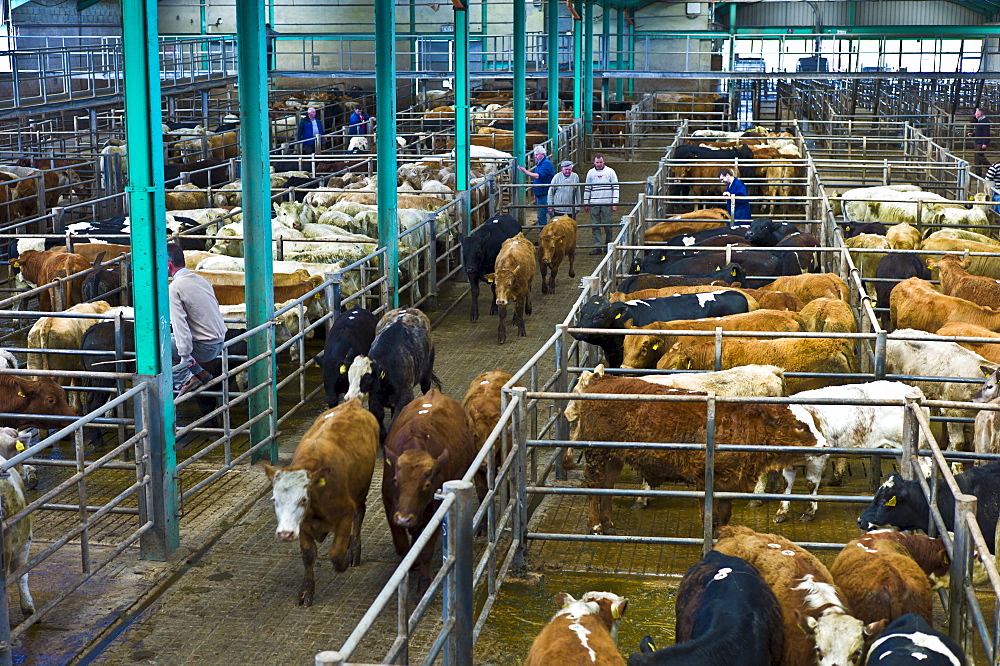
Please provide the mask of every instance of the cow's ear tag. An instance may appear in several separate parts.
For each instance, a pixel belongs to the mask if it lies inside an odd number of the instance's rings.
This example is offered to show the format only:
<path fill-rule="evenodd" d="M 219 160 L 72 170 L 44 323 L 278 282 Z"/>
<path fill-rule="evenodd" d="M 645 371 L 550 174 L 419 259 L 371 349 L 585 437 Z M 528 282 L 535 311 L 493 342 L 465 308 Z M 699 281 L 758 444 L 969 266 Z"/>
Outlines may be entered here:
<path fill-rule="evenodd" d="M 320 477 L 317 483 L 317 486 L 321 487 L 326 485 L 326 481 L 325 477 Z"/>
<path fill-rule="evenodd" d="M 734 277 L 738 276 L 737 275 L 737 269 L 734 267 L 731 271 L 731 275 Z"/>
<path fill-rule="evenodd" d="M 891 497 L 886 503 L 886 507 L 887 506 L 891 507 L 896 506 L 897 502 L 896 500 L 896 496 Z"/>
<path fill-rule="evenodd" d="M 27 448 L 23 442 L 19 441 L 18 441 L 15 447 L 17 451 L 21 452 L 25 450 Z"/>
<path fill-rule="evenodd" d="M 721 270 L 721 266 L 716 266 L 715 270 L 717 271 Z"/>
<path fill-rule="evenodd" d="M 339 369 L 340 374 L 345 374 L 347 371 L 347 366 L 343 364 L 342 364 Z"/>
<path fill-rule="evenodd" d="M 616 320 L 621 318 L 622 317 L 622 313 L 619 313 L 615 315 L 615 318 Z"/>
<path fill-rule="evenodd" d="M 661 345 L 657 342 L 652 345 L 652 349 L 654 350 L 658 350 L 660 346 Z"/>
<path fill-rule="evenodd" d="M 661 255 L 659 259 L 660 263 L 661 262 L 665 261 L 666 257 Z"/>
<path fill-rule="evenodd" d="M 612 615 L 613 619 L 617 619 L 616 620 L 621 618 L 621 612 L 619 607 L 617 604 L 612 606 Z"/>
<path fill-rule="evenodd" d="M 25 393 L 23 391 L 19 390 L 18 392 L 18 396 L 24 398 L 26 397 Z"/>
<path fill-rule="evenodd" d="M 385 371 L 382 371 L 380 374 L 380 378 L 383 379 L 387 376 L 386 375 Z"/>

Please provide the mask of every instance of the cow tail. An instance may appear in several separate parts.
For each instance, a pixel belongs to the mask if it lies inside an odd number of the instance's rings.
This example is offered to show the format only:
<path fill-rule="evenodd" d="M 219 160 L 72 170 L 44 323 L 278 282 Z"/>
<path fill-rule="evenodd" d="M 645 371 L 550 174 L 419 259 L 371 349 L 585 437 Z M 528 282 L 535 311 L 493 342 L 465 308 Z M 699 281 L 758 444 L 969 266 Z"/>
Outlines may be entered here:
<path fill-rule="evenodd" d="M 439 391 L 443 391 L 443 386 L 441 381 L 433 371 L 431 373 L 431 382 Z"/>

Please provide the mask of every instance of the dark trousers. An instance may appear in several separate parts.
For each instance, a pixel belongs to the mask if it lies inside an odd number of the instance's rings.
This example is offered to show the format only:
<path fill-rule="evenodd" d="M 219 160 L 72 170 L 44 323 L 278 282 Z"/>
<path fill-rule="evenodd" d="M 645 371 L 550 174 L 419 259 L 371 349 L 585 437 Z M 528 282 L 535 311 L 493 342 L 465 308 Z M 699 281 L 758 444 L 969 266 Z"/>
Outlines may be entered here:
<path fill-rule="evenodd" d="M 986 147 L 980 148 L 980 144 L 975 144 L 973 151 L 974 158 L 973 163 L 974 165 L 973 172 L 982 177 L 985 175 L 985 171 L 992 165 L 986 155 Z"/>

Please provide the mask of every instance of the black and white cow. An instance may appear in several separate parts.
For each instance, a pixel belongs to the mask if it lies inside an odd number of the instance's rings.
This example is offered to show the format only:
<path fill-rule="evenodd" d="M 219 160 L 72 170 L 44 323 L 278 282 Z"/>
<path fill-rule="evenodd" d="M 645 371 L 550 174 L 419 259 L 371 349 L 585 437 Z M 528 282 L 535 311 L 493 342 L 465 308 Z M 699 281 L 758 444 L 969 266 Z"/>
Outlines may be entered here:
<path fill-rule="evenodd" d="M 915 613 L 908 613 L 894 620 L 872 644 L 867 655 L 867 664 L 881 666 L 966 666 L 967 661 L 961 649 L 951 638 L 929 626 L 925 620 Z"/>
<path fill-rule="evenodd" d="M 375 335 L 378 318 L 368 310 L 360 307 L 355 307 L 338 315 L 327 335 L 322 362 L 322 374 L 328 407 L 334 407 L 339 404 L 341 395 L 347 391 L 349 387 L 347 372 L 355 357 L 368 354 Z"/>
<path fill-rule="evenodd" d="M 917 481 L 906 481 L 897 473 L 893 473 L 877 492 L 857 521 L 860 528 L 866 531 L 881 527 L 889 527 L 900 530 L 921 530 L 927 533 L 930 525 L 929 506 Z M 977 496 L 977 523 L 988 545 L 994 549 L 997 520 L 1000 509 L 1000 462 L 987 465 L 974 467 L 962 474 L 956 475 L 955 479 L 962 493 Z M 954 530 L 954 498 L 946 482 L 942 479 L 937 479 L 937 503 L 946 527 L 950 531 Z"/>

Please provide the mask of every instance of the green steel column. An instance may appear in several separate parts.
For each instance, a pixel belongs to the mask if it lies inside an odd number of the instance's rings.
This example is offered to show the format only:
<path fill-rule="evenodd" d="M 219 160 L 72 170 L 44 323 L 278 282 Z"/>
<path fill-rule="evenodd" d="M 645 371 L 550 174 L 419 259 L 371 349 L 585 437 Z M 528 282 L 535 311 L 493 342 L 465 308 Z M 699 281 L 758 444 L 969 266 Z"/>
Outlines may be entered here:
<path fill-rule="evenodd" d="M 625 29 L 624 22 L 624 9 L 619 7 L 616 12 L 616 64 L 615 69 L 619 72 L 624 69 L 623 65 L 624 49 L 624 33 Z M 615 80 L 615 99 L 620 102 L 623 98 L 623 91 L 624 81 L 619 73 Z"/>
<path fill-rule="evenodd" d="M 376 53 L 376 108 L 378 127 L 376 146 L 379 168 L 382 173 L 395 174 L 397 170 L 396 145 L 396 85 L 395 70 L 396 48 L 395 41 L 396 35 L 394 5 L 394 0 L 375 0 Z M 377 188 L 379 246 L 386 248 L 386 264 L 385 269 L 392 308 L 399 306 L 398 283 L 398 226 L 396 177 L 378 179 Z"/>
<path fill-rule="evenodd" d="M 632 10 L 631 20 L 628 24 L 628 47 L 627 68 L 630 72 L 635 70 L 635 33 L 634 10 Z M 627 91 L 630 95 L 634 92 L 635 78 L 630 76 L 626 79 Z"/>
<path fill-rule="evenodd" d="M 548 76 L 547 82 L 548 104 L 548 117 L 547 132 L 552 148 L 550 156 L 554 163 L 558 163 L 557 154 L 558 156 L 559 84 L 559 0 L 548 0 L 547 32 L 548 54 L 547 60 Z"/>
<path fill-rule="evenodd" d="M 610 50 L 611 46 L 610 35 L 611 30 L 610 27 L 610 6 L 608 2 L 602 3 L 602 37 L 605 48 L 603 60 L 603 69 L 607 70 L 610 69 Z M 602 94 L 602 102 L 605 103 L 610 100 L 610 78 L 604 77 L 601 82 Z"/>
<path fill-rule="evenodd" d="M 126 140 L 131 143 L 128 158 L 130 186 L 126 188 L 129 196 L 133 277 L 133 301 L 135 305 L 135 344 L 137 359 L 137 373 L 155 385 L 148 402 L 149 411 L 142 414 L 143 424 L 150 432 L 150 452 L 149 471 L 152 481 L 152 504 L 148 517 L 156 526 L 141 537 L 141 557 L 149 559 L 165 560 L 179 545 L 178 502 L 174 430 L 175 417 L 172 387 L 169 304 L 167 295 L 166 236 L 157 17 L 156 0 L 122 0 L 122 24 L 125 71 Z"/>
<path fill-rule="evenodd" d="M 456 6 L 454 12 L 455 34 L 455 101 L 456 191 L 463 192 L 469 190 L 470 144 L 470 95 L 469 72 L 469 21 L 467 0 L 461 0 L 464 8 L 460 9 Z M 465 233 L 469 234 L 471 221 L 470 216 L 465 214 Z"/>
<path fill-rule="evenodd" d="M 582 98 L 583 92 L 583 72 L 584 68 L 583 59 L 583 29 L 582 22 L 579 17 L 582 10 L 582 0 L 575 0 L 574 5 L 577 16 L 573 24 L 573 35 L 574 57 L 573 73 L 574 77 L 573 90 L 573 105 L 574 119 L 582 118 L 583 112 Z"/>
<path fill-rule="evenodd" d="M 519 166 L 524 166 L 524 151 L 526 136 L 526 21 L 525 0 L 513 0 L 513 38 L 512 42 L 513 56 L 514 89 L 513 110 L 513 153 Z M 516 188 L 513 198 L 514 205 L 519 205 L 525 200 L 523 188 Z M 513 173 L 514 183 L 523 183 L 525 179 L 522 173 L 515 169 Z"/>
<path fill-rule="evenodd" d="M 410 41 L 409 42 L 411 53 L 411 70 L 416 71 L 418 66 L 417 45 L 417 39 L 415 36 L 416 13 L 415 4 L 416 0 L 409 0 L 408 13 Z"/>
<path fill-rule="evenodd" d="M 245 295 L 248 328 L 254 328 L 268 322 L 274 314 L 269 158 L 269 135 L 267 119 L 267 68 L 264 29 L 264 0 L 241 0 L 236 4 L 239 99 L 241 111 L 242 189 L 242 209 L 244 233 Z M 257 363 L 249 368 L 249 386 L 255 387 L 269 382 L 269 374 L 276 377 L 276 361 L 272 352 L 270 374 L 265 363 Z M 266 330 L 248 339 L 248 353 L 252 357 L 265 353 L 269 348 Z M 250 397 L 250 418 L 266 411 L 269 406 L 268 395 L 261 391 Z M 256 444 L 269 436 L 269 420 L 261 419 L 251 427 L 251 443 Z M 278 444 L 276 440 L 253 455 L 252 460 L 267 460 L 273 464 L 277 462 Z M 271 387 L 276 406 L 276 384 Z"/>
<path fill-rule="evenodd" d="M 593 14 L 594 2 L 585 2 L 583 19 L 584 29 L 584 73 L 583 77 L 584 83 L 583 97 L 584 111 L 584 135 L 588 137 L 592 135 L 594 84 L 594 19 Z"/>

